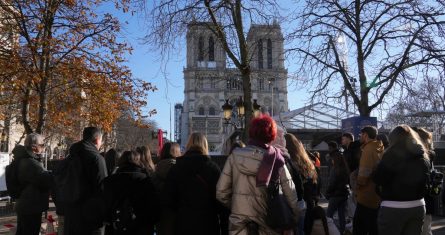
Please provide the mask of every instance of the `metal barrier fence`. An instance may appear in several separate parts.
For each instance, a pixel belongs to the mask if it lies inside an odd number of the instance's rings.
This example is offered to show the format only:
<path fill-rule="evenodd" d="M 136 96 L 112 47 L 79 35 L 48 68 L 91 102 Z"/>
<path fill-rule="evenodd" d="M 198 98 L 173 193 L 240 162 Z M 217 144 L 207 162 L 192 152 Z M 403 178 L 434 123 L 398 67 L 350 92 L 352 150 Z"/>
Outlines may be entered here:
<path fill-rule="evenodd" d="M 435 198 L 434 202 L 435 208 L 435 215 L 440 216 L 445 216 L 445 207 L 444 203 L 443 192 L 439 196 Z M 324 195 L 325 190 L 326 191 L 329 178 L 328 167 L 323 165 L 320 170 L 320 174 L 319 179 L 321 182 L 321 191 Z M 14 214 L 13 208 L 13 204 L 6 200 L 0 202 L 0 216 L 10 215 Z M 217 156 L 212 156 L 212 160 L 222 169 L 223 169 L 227 156 L 221 155 L 215 155 Z M 48 170 L 52 170 L 56 169 L 61 160 L 54 160 L 48 162 Z M 445 174 L 445 165 L 438 165 L 440 166 L 435 166 L 435 168 Z"/>
<path fill-rule="evenodd" d="M 442 190 L 441 194 L 438 196 L 434 198 L 435 215 L 440 216 L 445 216 L 445 211 L 444 200 L 445 195 L 443 190 Z M 445 174 L 445 165 L 437 165 L 439 166 L 434 166 L 436 170 L 437 170 Z M 444 189 L 445 186 L 442 184 L 443 189 Z"/>

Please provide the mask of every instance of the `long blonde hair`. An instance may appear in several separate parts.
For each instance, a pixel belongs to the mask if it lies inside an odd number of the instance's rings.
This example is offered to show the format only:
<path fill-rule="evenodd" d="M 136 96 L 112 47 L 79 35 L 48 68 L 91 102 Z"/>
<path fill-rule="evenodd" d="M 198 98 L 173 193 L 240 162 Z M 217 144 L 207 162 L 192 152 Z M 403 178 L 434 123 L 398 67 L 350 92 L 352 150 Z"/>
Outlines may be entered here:
<path fill-rule="evenodd" d="M 317 173 L 314 165 L 308 155 L 303 145 L 300 140 L 299 140 L 293 135 L 289 133 L 288 133 L 284 135 L 284 136 L 286 140 L 286 148 L 288 151 L 290 155 L 292 161 L 296 163 L 298 169 L 303 176 L 308 179 L 311 178 L 315 183 L 317 180 Z"/>
<path fill-rule="evenodd" d="M 186 149 L 187 151 L 192 150 L 197 151 L 204 155 L 208 155 L 208 142 L 205 136 L 201 133 L 196 132 L 191 134 L 186 145 Z"/>
<path fill-rule="evenodd" d="M 389 140 L 390 144 L 388 149 L 390 149 L 400 145 L 404 146 L 405 149 L 410 150 L 413 146 L 417 145 L 418 147 L 420 144 L 421 148 L 426 152 L 423 154 L 424 158 L 429 158 L 427 153 L 425 153 L 429 150 L 429 146 L 426 146 L 424 142 L 420 136 L 419 133 L 414 130 L 410 127 L 407 125 L 403 124 L 396 127 L 390 132 L 389 136 Z"/>
<path fill-rule="evenodd" d="M 432 132 L 429 131 L 424 128 L 418 127 L 412 127 L 412 128 L 419 136 L 422 142 L 427 150 L 431 151 L 434 149 L 433 142 L 433 137 Z"/>
<path fill-rule="evenodd" d="M 151 152 L 148 146 L 142 146 L 135 149 L 140 153 L 141 157 L 141 161 L 142 165 L 146 168 L 146 170 L 150 172 L 154 172 L 155 168 L 155 167 L 154 163 L 152 159 Z"/>

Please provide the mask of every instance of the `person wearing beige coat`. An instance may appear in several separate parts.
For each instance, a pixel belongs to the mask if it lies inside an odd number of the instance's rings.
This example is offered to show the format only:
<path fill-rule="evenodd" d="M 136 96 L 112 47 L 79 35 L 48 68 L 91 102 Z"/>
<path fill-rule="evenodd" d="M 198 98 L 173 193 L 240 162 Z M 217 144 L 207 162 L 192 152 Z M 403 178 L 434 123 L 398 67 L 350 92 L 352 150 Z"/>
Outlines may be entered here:
<path fill-rule="evenodd" d="M 248 235 L 248 226 L 254 224 L 258 231 L 258 235 L 276 235 L 281 233 L 268 227 L 265 221 L 267 209 L 267 186 L 270 181 L 279 180 L 281 186 L 282 192 L 293 212 L 295 221 L 298 221 L 300 212 L 297 206 L 298 199 L 294 184 L 288 170 L 284 164 L 284 160 L 279 149 L 270 146 L 269 143 L 275 139 L 276 133 L 276 126 L 274 121 L 270 117 L 266 116 L 253 119 L 249 133 L 251 139 L 247 147 L 243 148 L 236 148 L 228 158 L 226 162 L 216 187 L 216 198 L 227 207 L 231 209 L 231 213 L 229 219 L 229 234 Z M 268 172 L 269 176 L 265 184 L 260 180 L 265 179 L 263 174 Z M 269 170 L 264 170 L 263 166 L 269 164 Z M 271 164 L 266 162 L 269 160 L 275 161 Z M 281 167 L 275 168 L 278 164 Z"/>
<path fill-rule="evenodd" d="M 229 234 L 233 234 L 242 235 L 247 234 L 247 223 L 254 222 L 259 225 L 259 235 L 271 235 L 280 234 L 268 227 L 265 222 L 267 203 L 267 196 L 266 187 L 256 187 L 256 174 L 263 156 L 263 150 L 255 146 L 248 146 L 245 148 L 236 148 L 228 158 L 224 167 L 223 171 L 217 184 L 216 198 L 231 210 L 231 214 L 229 218 Z M 300 213 L 297 207 L 298 198 L 289 172 L 284 165 L 279 175 L 282 190 L 295 215 L 295 221 L 297 221 Z"/>

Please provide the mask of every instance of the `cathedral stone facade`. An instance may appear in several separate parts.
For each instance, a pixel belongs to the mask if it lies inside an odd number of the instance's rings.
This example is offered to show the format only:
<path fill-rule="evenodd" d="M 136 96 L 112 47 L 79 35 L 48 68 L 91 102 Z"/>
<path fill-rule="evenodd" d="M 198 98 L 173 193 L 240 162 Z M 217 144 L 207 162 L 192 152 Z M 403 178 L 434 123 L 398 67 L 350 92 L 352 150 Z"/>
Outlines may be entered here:
<path fill-rule="evenodd" d="M 207 135 L 210 152 L 220 152 L 225 139 L 233 132 L 233 127 L 224 123 L 221 107 L 227 98 L 233 104 L 243 95 L 241 77 L 239 71 L 233 66 L 228 66 L 228 59 L 224 50 L 206 23 L 192 23 L 188 25 L 187 40 L 187 64 L 184 70 L 184 100 L 182 109 L 176 109 L 180 114 L 180 123 L 174 123 L 181 128 L 175 128 L 179 133 L 174 134 L 179 138 L 175 141 L 180 141 L 181 146 L 185 146 L 189 135 L 194 132 L 200 132 Z M 275 23 L 271 25 L 252 25 L 247 36 L 247 41 L 251 55 L 252 83 L 252 92 L 253 99 L 257 99 L 257 103 L 261 105 L 263 110 L 275 116 L 280 112 L 288 111 L 287 90 L 287 70 L 284 66 L 283 43 L 284 39 L 279 25 Z"/>

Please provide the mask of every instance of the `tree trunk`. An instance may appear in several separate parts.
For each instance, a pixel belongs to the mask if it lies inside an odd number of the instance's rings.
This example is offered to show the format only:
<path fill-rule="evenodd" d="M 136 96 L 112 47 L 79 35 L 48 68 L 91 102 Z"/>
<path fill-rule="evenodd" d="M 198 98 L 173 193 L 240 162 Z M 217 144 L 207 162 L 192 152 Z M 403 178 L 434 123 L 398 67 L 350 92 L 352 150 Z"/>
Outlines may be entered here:
<path fill-rule="evenodd" d="M 242 137 L 242 140 L 247 143 L 247 141 L 249 137 L 248 135 L 250 127 L 250 122 L 253 116 L 252 109 L 252 99 L 251 78 L 251 73 L 250 66 L 246 66 L 245 69 L 241 70 L 241 74 L 243 83 L 243 91 L 245 110 L 244 129 Z"/>
<path fill-rule="evenodd" d="M 57 10 L 58 6 L 57 2 L 51 0 L 48 2 L 48 6 L 46 14 L 44 18 L 45 22 L 44 34 L 43 36 L 44 42 L 42 46 L 42 58 L 41 62 L 40 69 L 44 74 L 39 84 L 39 106 L 38 121 L 37 125 L 36 132 L 42 134 L 46 123 L 47 109 L 47 87 L 51 77 L 52 71 L 51 65 L 52 57 L 51 51 L 52 41 L 52 29 L 54 22 L 54 15 Z"/>
<path fill-rule="evenodd" d="M 363 47 L 362 43 L 363 43 L 361 32 L 360 7 L 361 9 L 360 1 L 356 1 L 355 4 L 356 15 L 355 20 L 355 29 L 356 27 L 355 35 L 357 39 L 356 45 L 357 49 L 357 62 L 359 75 L 360 91 L 360 101 L 357 107 L 361 116 L 365 117 L 369 117 L 370 115 L 368 95 L 367 78 L 365 72 L 364 56 L 363 51 Z"/>
<path fill-rule="evenodd" d="M 37 133 L 42 134 L 43 132 L 44 127 L 46 123 L 47 105 L 47 98 L 46 93 L 45 91 L 41 91 L 39 95 L 39 105 L 38 124 L 36 130 Z M 46 89 L 46 85 L 45 88 L 43 89 Z"/>
<path fill-rule="evenodd" d="M 21 110 L 22 116 L 22 121 L 25 129 L 25 133 L 28 134 L 33 133 L 33 130 L 30 123 L 29 116 L 29 112 L 30 98 L 31 92 L 30 88 L 29 88 L 31 84 L 28 81 L 28 85 L 26 89 L 25 94 L 22 101 L 22 106 Z"/>

